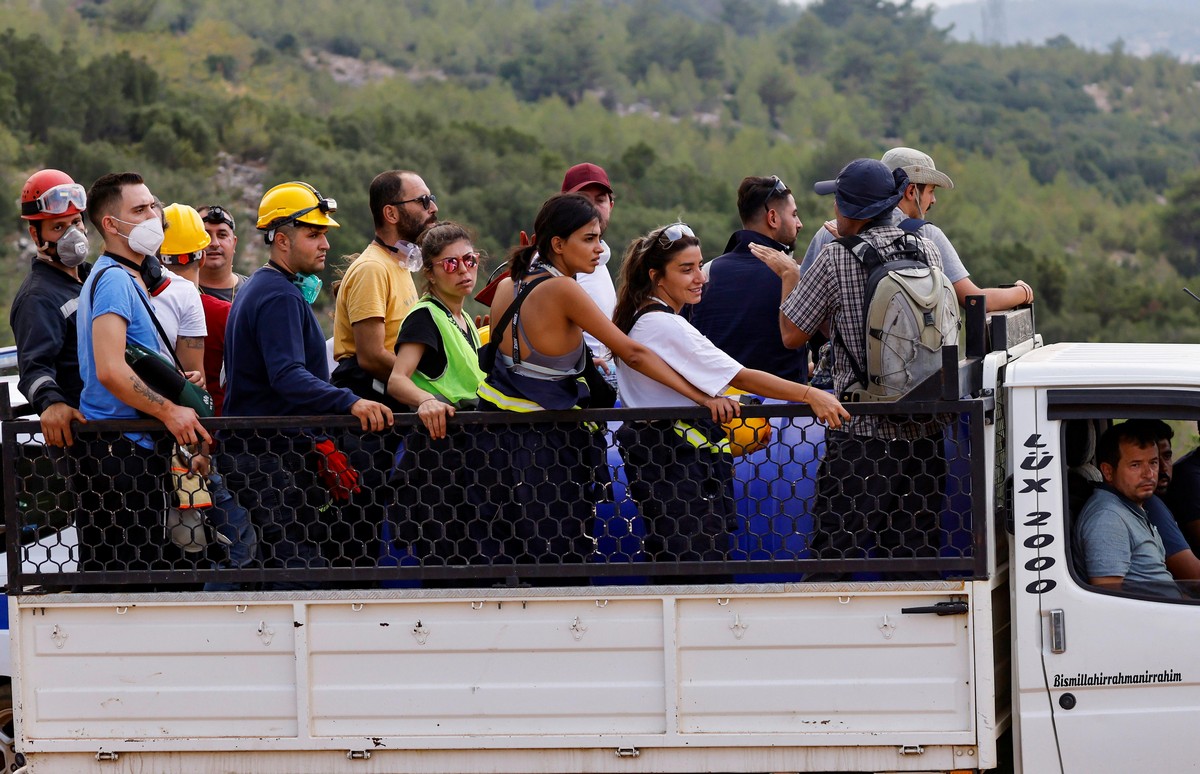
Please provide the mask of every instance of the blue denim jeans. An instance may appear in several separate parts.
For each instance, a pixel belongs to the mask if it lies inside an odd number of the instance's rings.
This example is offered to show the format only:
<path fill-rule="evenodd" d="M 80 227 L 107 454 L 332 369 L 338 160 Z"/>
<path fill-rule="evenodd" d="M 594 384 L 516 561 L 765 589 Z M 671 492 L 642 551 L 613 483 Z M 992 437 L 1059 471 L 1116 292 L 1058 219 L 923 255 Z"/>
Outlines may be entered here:
<path fill-rule="evenodd" d="M 228 557 L 217 563 L 216 568 L 241 568 L 249 566 L 256 556 L 258 539 L 257 532 L 251 522 L 249 513 L 236 499 L 225 484 L 224 477 L 213 469 L 209 476 L 209 488 L 214 504 L 207 512 L 210 523 L 232 543 L 227 547 Z M 204 591 L 240 591 L 245 584 L 239 582 L 229 583 L 210 582 L 204 585 Z"/>

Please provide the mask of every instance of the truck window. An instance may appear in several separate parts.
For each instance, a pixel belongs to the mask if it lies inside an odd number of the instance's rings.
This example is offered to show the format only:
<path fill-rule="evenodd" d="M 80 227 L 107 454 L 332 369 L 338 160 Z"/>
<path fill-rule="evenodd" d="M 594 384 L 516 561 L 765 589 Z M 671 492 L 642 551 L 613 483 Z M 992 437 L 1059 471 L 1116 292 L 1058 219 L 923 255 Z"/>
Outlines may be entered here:
<path fill-rule="evenodd" d="M 1184 601 L 1200 599 L 1200 560 L 1185 535 L 1184 526 L 1200 518 L 1196 500 L 1180 496 L 1180 490 L 1189 484 L 1193 454 L 1184 456 L 1183 480 L 1176 484 L 1175 445 L 1196 446 L 1191 422 L 1168 422 L 1153 416 L 1112 419 L 1104 417 L 1065 419 L 1061 425 L 1066 509 L 1070 523 L 1071 570 L 1079 583 L 1090 589 L 1151 599 Z"/>

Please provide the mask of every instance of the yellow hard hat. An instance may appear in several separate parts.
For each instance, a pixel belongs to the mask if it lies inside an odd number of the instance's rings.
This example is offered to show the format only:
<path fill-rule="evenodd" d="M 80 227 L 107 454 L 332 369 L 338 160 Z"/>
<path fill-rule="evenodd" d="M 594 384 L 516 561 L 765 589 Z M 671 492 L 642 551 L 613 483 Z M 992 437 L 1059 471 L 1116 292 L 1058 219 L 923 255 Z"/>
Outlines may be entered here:
<path fill-rule="evenodd" d="M 772 433 L 772 428 L 767 418 L 755 417 L 757 418 L 734 418 L 722 424 L 728 438 L 731 456 L 738 457 L 756 452 L 768 447 Z M 743 391 L 731 387 L 726 390 L 725 395 L 729 397 L 736 397 L 748 394 Z"/>
<path fill-rule="evenodd" d="M 186 265 L 197 259 L 196 254 L 201 252 L 210 244 L 211 239 L 197 210 L 186 204 L 174 203 L 163 209 L 165 222 L 164 239 L 160 252 L 163 263 L 174 265 Z"/>
<path fill-rule="evenodd" d="M 339 227 L 338 223 L 328 215 L 337 211 L 337 204 L 335 200 L 325 197 L 311 185 L 298 181 L 293 181 L 274 186 L 265 193 L 259 205 L 256 227 L 260 230 L 268 232 L 267 239 L 269 243 L 275 229 L 296 222 L 317 226 Z"/>
<path fill-rule="evenodd" d="M 767 447 L 770 441 L 772 433 L 771 426 L 766 418 L 735 418 L 723 424 L 729 441 L 731 455 L 737 457 L 754 453 Z"/>

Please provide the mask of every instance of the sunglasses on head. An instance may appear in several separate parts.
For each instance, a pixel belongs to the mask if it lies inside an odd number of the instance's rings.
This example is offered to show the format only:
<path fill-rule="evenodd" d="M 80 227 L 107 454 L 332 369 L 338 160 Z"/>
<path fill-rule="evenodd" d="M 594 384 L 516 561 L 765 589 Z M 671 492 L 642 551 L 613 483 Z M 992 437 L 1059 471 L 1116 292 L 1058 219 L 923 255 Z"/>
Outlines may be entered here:
<path fill-rule="evenodd" d="M 458 271 L 460 264 L 469 269 L 474 269 L 479 265 L 480 252 L 470 252 L 459 256 L 454 256 L 443 258 L 434 263 L 439 263 L 445 273 L 452 274 Z"/>
<path fill-rule="evenodd" d="M 435 195 L 428 194 L 410 199 L 393 202 L 391 204 L 394 206 L 401 206 L 408 203 L 416 202 L 420 204 L 423 209 L 429 210 L 433 204 L 435 204 L 437 200 Z"/>
<path fill-rule="evenodd" d="M 790 190 L 777 175 L 773 175 L 768 183 L 772 186 L 766 193 L 763 203 L 765 209 L 770 210 L 769 202 L 774 198 L 787 196 Z"/>
<path fill-rule="evenodd" d="M 235 229 L 235 223 L 233 218 L 227 210 L 217 205 L 210 205 L 206 207 L 206 211 L 202 218 L 203 222 L 211 224 L 225 224 L 231 229 Z"/>
<path fill-rule="evenodd" d="M 677 241 L 685 237 L 695 237 L 693 230 L 687 225 L 681 222 L 666 226 L 662 229 L 658 237 L 658 241 L 664 248 L 668 248 Z"/>

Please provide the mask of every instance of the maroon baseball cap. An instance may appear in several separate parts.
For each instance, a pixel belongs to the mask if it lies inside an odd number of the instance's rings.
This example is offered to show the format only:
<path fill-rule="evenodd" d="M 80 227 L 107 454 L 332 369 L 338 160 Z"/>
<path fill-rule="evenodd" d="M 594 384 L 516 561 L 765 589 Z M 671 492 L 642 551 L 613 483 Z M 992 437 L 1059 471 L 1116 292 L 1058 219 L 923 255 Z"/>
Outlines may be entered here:
<path fill-rule="evenodd" d="M 565 174 L 561 189 L 561 193 L 574 193 L 590 184 L 600 184 L 610 193 L 614 192 L 604 169 L 597 165 L 590 163 L 581 163 L 570 168 Z"/>

